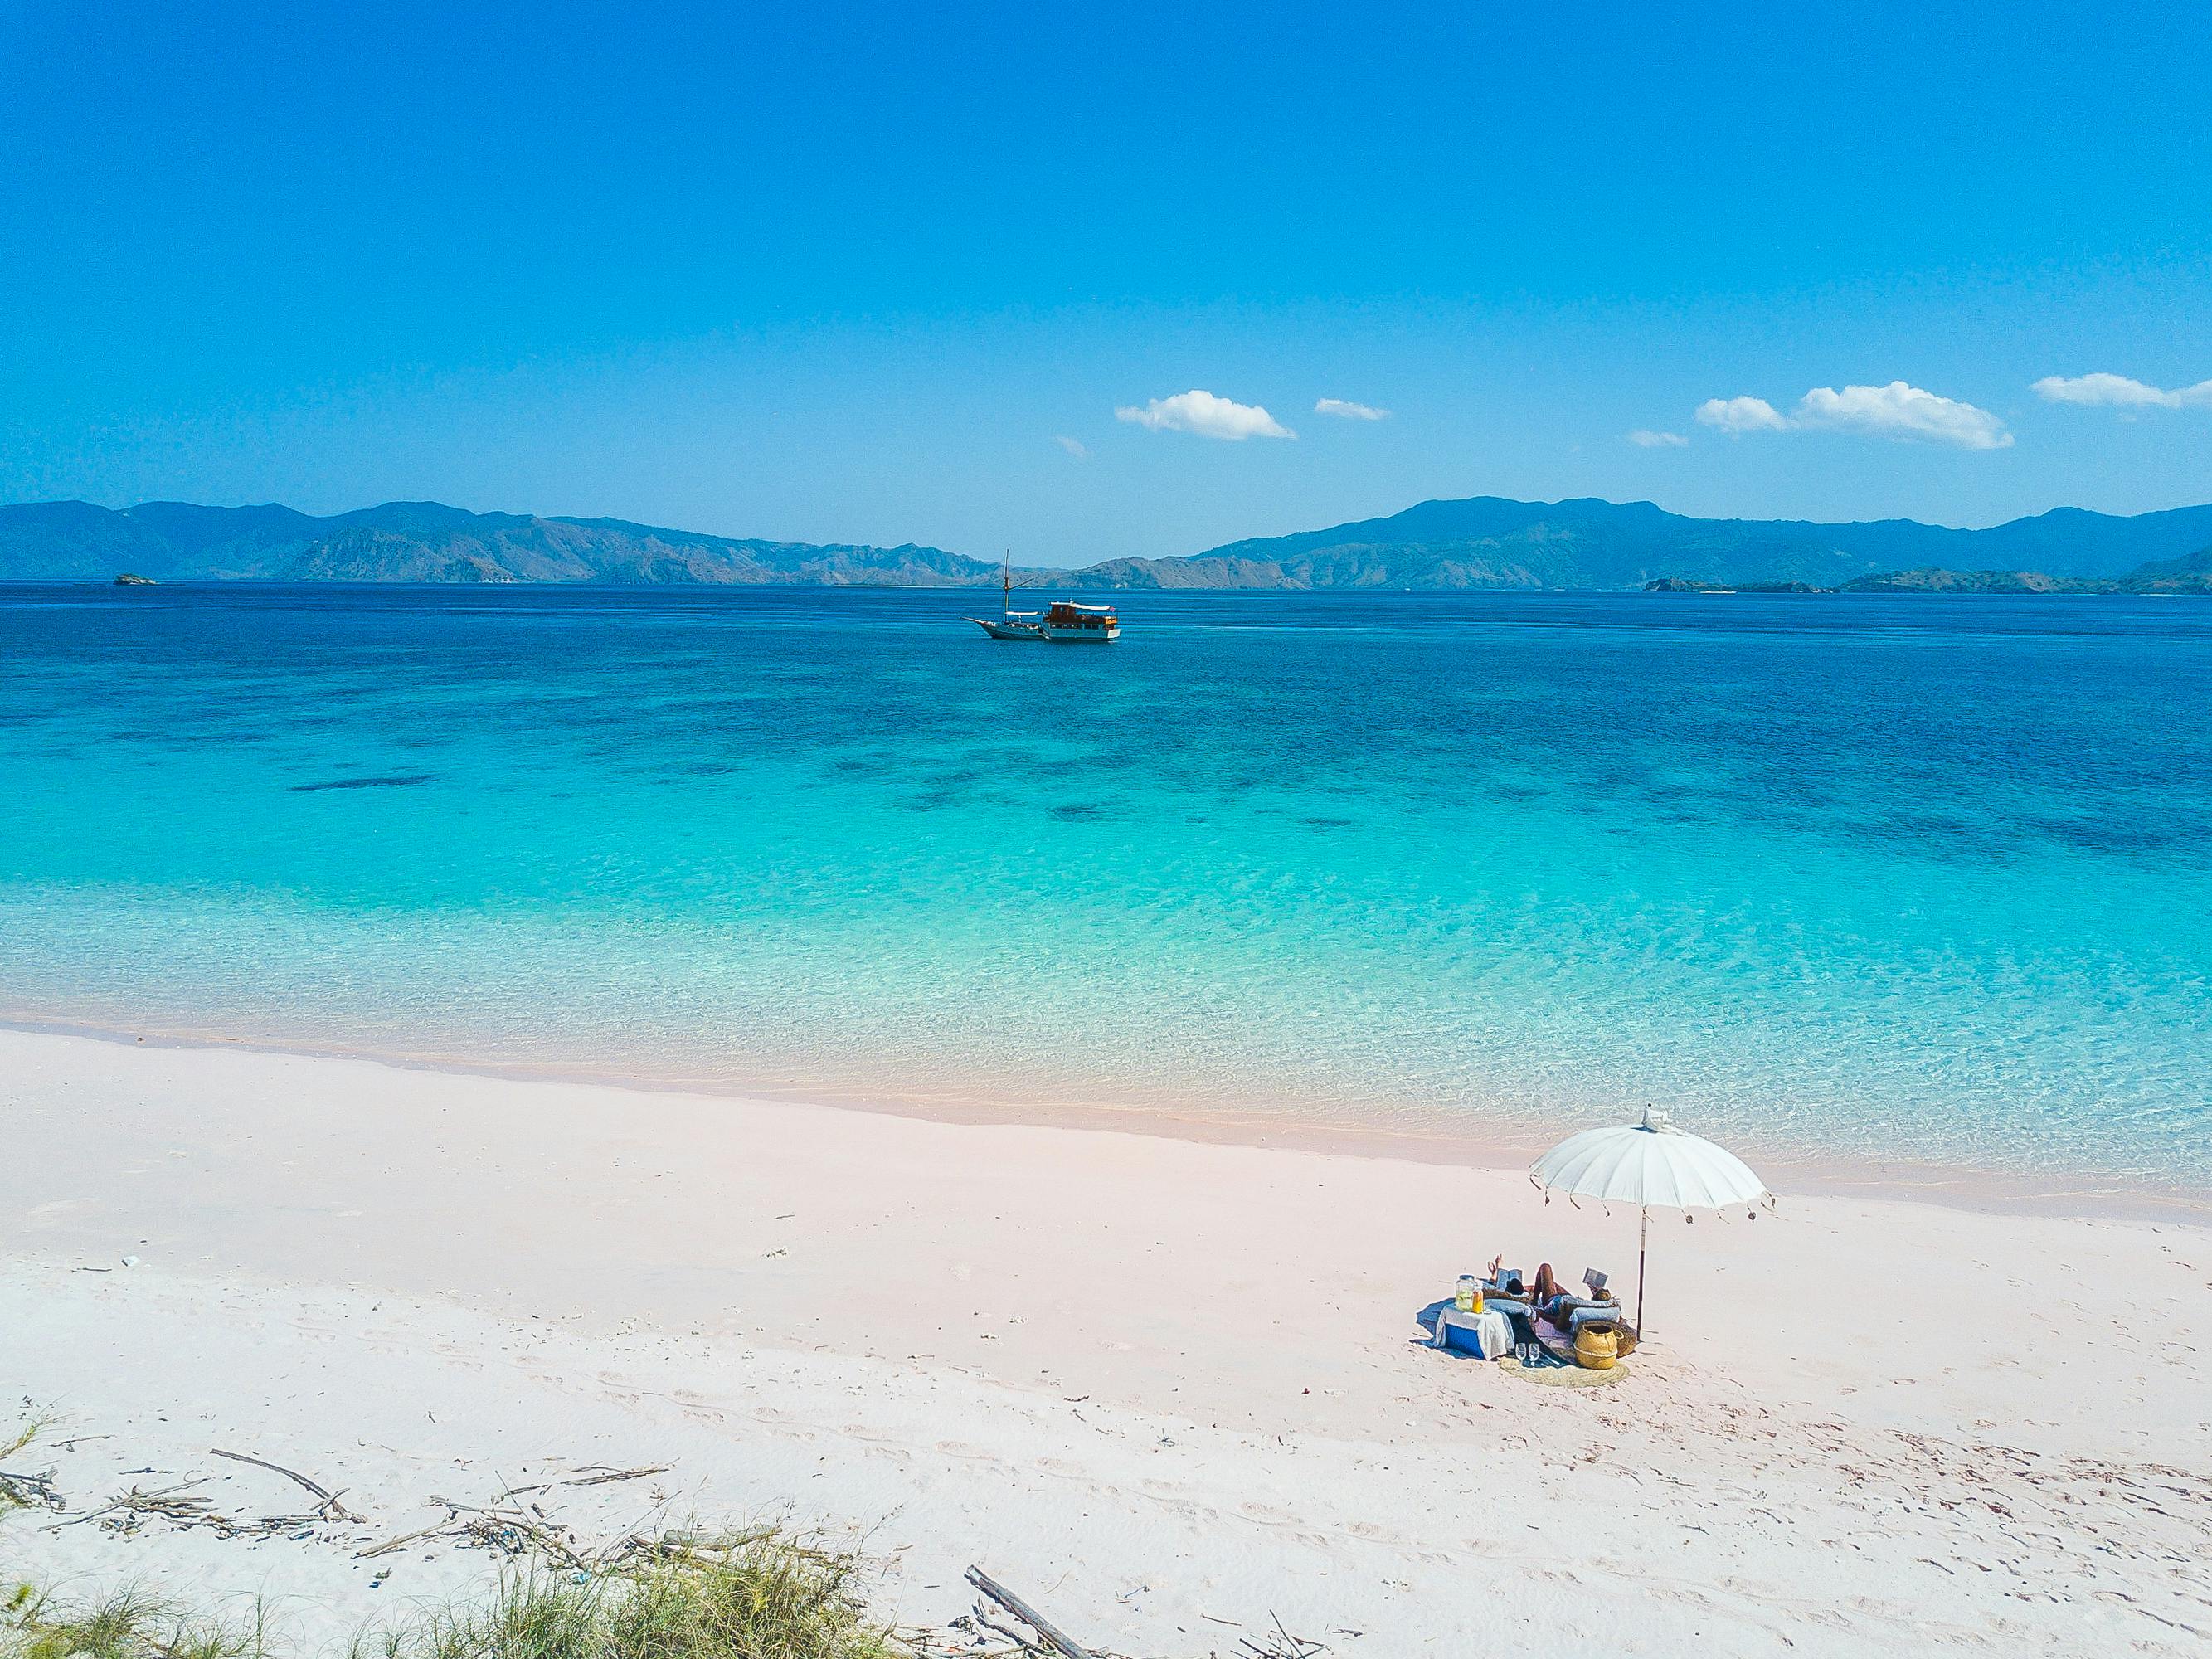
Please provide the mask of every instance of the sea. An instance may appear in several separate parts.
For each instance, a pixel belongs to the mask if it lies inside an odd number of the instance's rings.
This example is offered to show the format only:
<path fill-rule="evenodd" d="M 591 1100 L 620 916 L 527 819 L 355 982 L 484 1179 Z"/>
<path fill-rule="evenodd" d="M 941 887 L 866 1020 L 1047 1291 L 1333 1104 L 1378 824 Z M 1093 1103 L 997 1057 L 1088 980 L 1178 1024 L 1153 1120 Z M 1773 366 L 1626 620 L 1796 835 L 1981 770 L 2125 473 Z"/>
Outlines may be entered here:
<path fill-rule="evenodd" d="M 1978 1172 L 2052 1188 L 2212 1194 L 2212 605 L 2191 599 L 1823 595 L 1127 593 L 1114 646 L 994 642 L 963 619 L 996 592 L 810 589 L 0 586 L 0 1018 L 785 1097 L 1272 1134 L 1306 1127 L 1428 1143 L 1531 1143 L 1656 1105 L 1741 1151 L 1850 1173 Z"/>

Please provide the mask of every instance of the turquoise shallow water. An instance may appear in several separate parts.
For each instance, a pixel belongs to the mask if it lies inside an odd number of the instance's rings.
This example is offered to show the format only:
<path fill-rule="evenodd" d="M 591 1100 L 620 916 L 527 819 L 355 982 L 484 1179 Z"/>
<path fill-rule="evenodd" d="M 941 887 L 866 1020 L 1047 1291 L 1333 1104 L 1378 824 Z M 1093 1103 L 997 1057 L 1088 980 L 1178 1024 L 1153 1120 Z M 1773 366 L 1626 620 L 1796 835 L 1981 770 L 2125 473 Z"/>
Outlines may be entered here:
<path fill-rule="evenodd" d="M 1132 595 L 1122 642 L 1108 649 L 992 643 L 956 619 L 984 596 L 921 592 L 217 588 L 0 587 L 0 1004 L 17 1015 L 579 1068 L 736 1088 L 1252 1112 L 1425 1132 L 1579 1123 L 1655 1100 L 1740 1145 L 2212 1188 L 2212 605 L 2173 601 L 1510 595 Z"/>

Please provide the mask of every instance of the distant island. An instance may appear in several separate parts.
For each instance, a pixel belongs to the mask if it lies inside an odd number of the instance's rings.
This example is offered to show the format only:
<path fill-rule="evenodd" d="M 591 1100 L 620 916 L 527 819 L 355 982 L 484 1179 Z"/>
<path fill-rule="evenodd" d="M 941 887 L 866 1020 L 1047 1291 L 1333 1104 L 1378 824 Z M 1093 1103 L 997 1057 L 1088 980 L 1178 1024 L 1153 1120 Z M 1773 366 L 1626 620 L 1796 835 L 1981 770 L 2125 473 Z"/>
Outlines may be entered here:
<path fill-rule="evenodd" d="M 1851 591 L 2197 592 L 2190 562 L 2212 545 L 2212 504 L 2119 518 L 2067 507 L 1984 530 L 1958 530 L 1901 520 L 1845 524 L 1685 518 L 1647 503 L 1579 499 L 1546 503 L 1486 497 L 1424 502 L 1388 517 L 1231 544 L 1181 557 L 1111 559 L 1076 571 L 1019 568 L 1018 580 L 1075 589 L 1382 590 Z M 1000 581 L 1000 563 L 921 544 L 811 544 L 720 536 L 618 520 L 474 512 L 433 502 L 397 502 L 321 518 L 276 505 L 232 507 L 154 501 L 119 510 L 68 501 L 0 507 L 0 580 L 115 580 L 119 571 L 146 580 L 989 587 Z M 2150 580 L 2149 586 L 2079 586 Z"/>
<path fill-rule="evenodd" d="M 2039 571 L 1964 570 L 1924 568 L 1863 576 L 1827 588 L 1792 581 L 1749 581 L 1724 584 L 1689 578 L 1662 577 L 1645 583 L 1644 592 L 1659 593 L 1765 593 L 1870 592 L 1966 594 L 2212 595 L 2212 545 L 2181 559 L 2148 562 L 2122 576 L 2105 578 L 2056 576 Z"/>
<path fill-rule="evenodd" d="M 1743 581 L 1724 584 L 1680 577 L 1661 577 L 1645 584 L 1644 592 L 1651 592 L 1722 593 L 1813 593 L 1833 592 L 1837 589 L 1819 587 L 1802 581 Z"/>

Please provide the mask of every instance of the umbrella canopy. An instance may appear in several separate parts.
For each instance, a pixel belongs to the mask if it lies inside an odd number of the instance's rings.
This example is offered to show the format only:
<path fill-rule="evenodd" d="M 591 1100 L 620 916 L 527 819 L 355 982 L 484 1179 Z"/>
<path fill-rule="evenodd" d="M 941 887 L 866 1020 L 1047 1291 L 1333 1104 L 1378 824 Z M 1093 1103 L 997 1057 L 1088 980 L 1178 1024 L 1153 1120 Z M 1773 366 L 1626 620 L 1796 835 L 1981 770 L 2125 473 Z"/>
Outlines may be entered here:
<path fill-rule="evenodd" d="M 1531 1173 L 1544 1189 L 1643 1207 L 1711 1209 L 1756 1202 L 1770 1196 L 1763 1182 L 1739 1158 L 1715 1143 L 1678 1129 L 1662 1114 L 1647 1109 L 1643 1123 L 1589 1130 L 1571 1137 L 1537 1160 Z"/>
<path fill-rule="evenodd" d="M 1640 1340 L 1649 1207 L 1717 1210 L 1734 1205 L 1771 1204 L 1773 1199 L 1762 1181 L 1740 1159 L 1715 1143 L 1675 1128 L 1665 1115 L 1647 1106 L 1642 1123 L 1590 1130 L 1571 1136 L 1532 1165 L 1532 1179 L 1546 1191 L 1638 1206 L 1641 1214 L 1636 1328 Z"/>

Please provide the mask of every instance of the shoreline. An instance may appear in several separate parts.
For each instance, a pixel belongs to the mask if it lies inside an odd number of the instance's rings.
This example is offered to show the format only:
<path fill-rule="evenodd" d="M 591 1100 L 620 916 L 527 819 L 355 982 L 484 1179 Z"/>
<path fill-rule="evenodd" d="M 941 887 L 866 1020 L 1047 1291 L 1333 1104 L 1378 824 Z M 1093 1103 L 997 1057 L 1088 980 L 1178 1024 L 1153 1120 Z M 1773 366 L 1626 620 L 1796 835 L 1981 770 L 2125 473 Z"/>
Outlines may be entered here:
<path fill-rule="evenodd" d="M 822 1085 L 785 1086 L 710 1079 L 651 1077 L 577 1062 L 547 1061 L 531 1066 L 456 1054 L 406 1054 L 350 1044 L 246 1036 L 156 1024 L 137 1029 L 0 1006 L 0 1031 L 78 1037 L 116 1045 L 360 1061 L 402 1072 L 545 1085 L 574 1085 L 655 1097 L 691 1097 L 868 1113 L 952 1126 L 997 1125 L 1094 1131 L 1200 1145 L 1266 1148 L 1503 1172 L 1522 1172 L 1542 1152 L 1583 1123 L 1520 1124 L 1502 1118 L 1481 1130 L 1432 1133 L 1227 1106 L 1213 1111 L 1170 1112 L 1144 1104 L 1033 1098 L 989 1100 L 969 1095 L 872 1092 Z M 1833 1156 L 1737 1145 L 1777 1193 L 1926 1203 L 1981 1213 L 2212 1224 L 2212 1191 L 2123 1185 L 2100 1171 L 2027 1172 L 1898 1158 L 1869 1175 Z"/>

